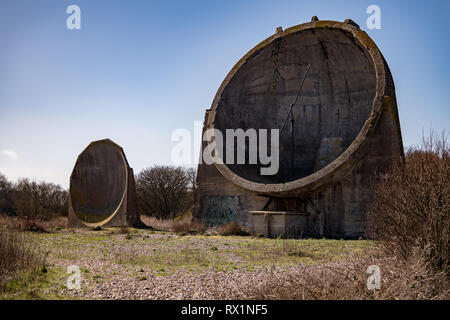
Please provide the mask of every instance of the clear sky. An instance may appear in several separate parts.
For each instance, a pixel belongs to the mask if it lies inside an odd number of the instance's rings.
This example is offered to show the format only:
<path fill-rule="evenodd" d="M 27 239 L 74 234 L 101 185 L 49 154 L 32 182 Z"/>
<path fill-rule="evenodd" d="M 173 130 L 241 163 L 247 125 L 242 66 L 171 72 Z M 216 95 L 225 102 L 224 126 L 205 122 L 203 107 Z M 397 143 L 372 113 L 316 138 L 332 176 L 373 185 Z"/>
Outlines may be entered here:
<path fill-rule="evenodd" d="M 449 130 L 450 72 L 450 1 L 383 1 L 369 0 L 342 1 L 334 0 L 256 1 L 204 0 L 165 1 L 73 0 L 0 0 L 0 171 L 13 181 L 22 176 L 58 183 L 66 187 L 77 156 L 92 140 L 110 138 L 124 148 L 129 162 L 136 172 L 155 164 L 170 164 L 172 146 L 171 133 L 178 128 L 193 130 L 194 120 L 203 120 L 205 109 L 209 108 L 218 87 L 232 66 L 252 47 L 275 32 L 277 25 L 285 28 L 308 21 L 315 15 L 324 20 L 343 20 L 350 18 L 359 24 L 375 41 L 388 62 L 394 77 L 404 143 L 405 147 L 419 144 L 423 129 Z M 66 26 L 66 8 L 73 3 L 81 8 L 81 30 L 69 30 Z M 381 10 L 381 29 L 369 30 L 366 25 L 368 5 L 377 4 Z"/>

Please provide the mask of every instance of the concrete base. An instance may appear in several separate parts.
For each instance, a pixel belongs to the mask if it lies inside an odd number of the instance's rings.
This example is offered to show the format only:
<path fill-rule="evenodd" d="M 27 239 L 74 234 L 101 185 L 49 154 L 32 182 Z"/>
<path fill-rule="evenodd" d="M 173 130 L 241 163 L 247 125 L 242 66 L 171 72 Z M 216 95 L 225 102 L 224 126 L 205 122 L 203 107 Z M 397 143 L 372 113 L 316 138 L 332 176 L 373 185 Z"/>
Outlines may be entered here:
<path fill-rule="evenodd" d="M 276 237 L 280 236 L 294 238 L 302 237 L 308 230 L 308 219 L 309 213 L 278 211 L 249 211 L 250 219 L 250 231 L 252 235 L 262 234 L 266 237 Z"/>

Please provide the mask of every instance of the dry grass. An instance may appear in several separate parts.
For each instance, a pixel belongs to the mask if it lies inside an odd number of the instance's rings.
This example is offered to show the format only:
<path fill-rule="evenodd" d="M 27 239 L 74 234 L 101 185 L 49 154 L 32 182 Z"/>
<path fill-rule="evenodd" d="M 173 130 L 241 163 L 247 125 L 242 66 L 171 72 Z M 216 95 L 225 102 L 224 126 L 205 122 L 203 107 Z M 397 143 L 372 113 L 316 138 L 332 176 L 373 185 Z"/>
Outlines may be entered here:
<path fill-rule="evenodd" d="M 122 234 L 131 234 L 131 232 L 130 228 L 122 226 L 122 227 L 119 228 L 119 233 Z"/>
<path fill-rule="evenodd" d="M 0 230 L 0 292 L 6 282 L 13 279 L 20 271 L 35 271 L 41 268 L 45 265 L 45 258 L 41 251 L 34 245 L 27 238 L 24 234 L 7 228 L 1 227 Z"/>
<path fill-rule="evenodd" d="M 171 221 L 173 220 L 169 220 L 157 219 L 157 218 L 145 215 L 141 215 L 140 218 L 143 223 L 147 226 L 156 230 L 165 231 L 169 231 L 170 229 Z"/>
<path fill-rule="evenodd" d="M 190 234 L 203 233 L 207 230 L 207 226 L 200 222 L 192 221 L 192 216 L 187 216 L 174 219 L 158 219 L 154 217 L 144 216 L 140 216 L 143 223 L 152 228 L 157 230 L 164 231 L 174 232 L 180 234 Z"/>
<path fill-rule="evenodd" d="M 188 234 L 202 234 L 206 232 L 213 234 L 228 236 L 234 235 L 243 236 L 247 236 L 249 234 L 245 227 L 234 221 L 229 223 L 213 227 L 212 229 L 208 229 L 207 225 L 199 221 L 193 220 L 191 216 L 187 215 L 174 219 L 166 219 L 162 220 L 154 217 L 145 216 L 141 216 L 142 222 L 148 226 L 157 230 L 172 232 L 183 235 Z"/>
<path fill-rule="evenodd" d="M 215 231 L 219 234 L 225 236 L 235 235 L 240 236 L 244 236 L 249 235 L 249 233 L 245 227 L 240 225 L 236 221 L 232 221 L 232 222 L 218 226 L 216 227 Z"/>
<path fill-rule="evenodd" d="M 323 265 L 301 266 L 293 272 L 279 272 L 275 270 L 263 281 L 238 292 L 231 298 L 235 299 L 292 300 L 323 300 L 327 299 L 336 300 L 359 300 L 374 299 L 378 300 L 429 299 L 450 299 L 449 280 L 441 273 L 436 274 L 431 272 L 428 264 L 423 257 L 421 253 L 417 252 L 408 259 L 403 260 L 392 257 L 386 257 L 374 255 L 370 255 L 363 258 L 358 258 L 353 262 L 341 262 Z M 373 289 L 369 290 L 366 285 L 369 275 L 366 271 L 369 265 L 378 265 L 381 270 L 381 288 L 377 290 Z"/>
<path fill-rule="evenodd" d="M 26 218 L 27 219 L 16 217 L 0 216 L 0 225 L 10 230 L 21 231 L 25 231 L 43 233 L 52 232 L 66 227 L 67 223 L 67 217 L 56 217 L 50 220 L 45 220 Z"/>
<path fill-rule="evenodd" d="M 207 229 L 207 226 L 201 222 L 193 221 L 191 217 L 187 217 L 178 220 L 174 220 L 172 224 L 172 231 L 177 233 L 180 234 L 194 234 L 198 233 L 200 234 L 204 233 Z"/>

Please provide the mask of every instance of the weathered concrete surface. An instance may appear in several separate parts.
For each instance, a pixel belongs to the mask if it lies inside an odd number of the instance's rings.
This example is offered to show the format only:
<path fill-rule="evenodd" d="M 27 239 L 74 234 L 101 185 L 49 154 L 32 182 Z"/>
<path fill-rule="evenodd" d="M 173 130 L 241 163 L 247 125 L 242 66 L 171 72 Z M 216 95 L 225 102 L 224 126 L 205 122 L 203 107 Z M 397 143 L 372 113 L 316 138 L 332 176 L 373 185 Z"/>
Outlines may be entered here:
<path fill-rule="evenodd" d="M 255 236 L 262 234 L 266 237 L 277 237 L 281 235 L 289 237 L 301 235 L 304 230 L 308 230 L 309 214 L 304 212 L 274 211 L 249 211 L 250 227 L 250 233 Z"/>
<path fill-rule="evenodd" d="M 137 226 L 141 224 L 136 205 L 136 194 L 133 170 L 129 166 L 122 148 L 110 140 L 106 139 L 93 142 L 79 155 L 70 179 L 69 204 L 69 213 L 68 222 L 71 227 L 80 226 L 88 226 L 92 227 L 101 226 Z"/>
<path fill-rule="evenodd" d="M 336 159 L 355 139 L 371 112 L 376 86 L 375 71 L 369 53 L 356 43 L 351 33 L 340 29 L 307 29 L 302 32 L 290 34 L 276 39 L 248 59 L 230 80 L 222 92 L 220 101 L 215 114 L 214 127 L 223 132 L 227 129 L 248 128 L 269 129 L 280 128 L 291 104 L 294 100 L 307 66 L 311 62 L 311 68 L 303 85 L 300 99 L 294 108 L 295 126 L 295 179 L 290 178 L 290 123 L 280 135 L 280 168 L 277 175 L 260 176 L 261 164 L 244 166 L 237 164 L 227 166 L 240 177 L 256 182 L 267 183 L 281 183 L 306 177 Z"/>
<path fill-rule="evenodd" d="M 323 235 L 329 237 L 355 237 L 363 235 L 367 206 L 373 197 L 372 177 L 375 171 L 382 172 L 395 162 L 403 160 L 403 149 L 393 81 L 387 64 L 374 42 L 354 22 L 316 21 L 281 30 L 259 44 L 243 57 L 233 68 L 220 86 L 210 109 L 206 111 L 204 129 L 215 128 L 220 130 L 241 128 L 276 129 L 280 127 L 295 94 L 308 63 L 312 62 L 311 70 L 306 78 L 298 104 L 294 107 L 295 127 L 295 180 L 289 177 L 290 156 L 289 129 L 280 135 L 280 169 L 278 175 L 264 176 L 259 175 L 261 164 L 253 165 L 200 164 L 198 168 L 198 189 L 195 197 L 194 218 L 213 224 L 234 220 L 249 225 L 248 211 L 269 210 L 285 210 L 309 213 L 308 227 L 302 234 L 319 235 L 322 224 Z M 267 206 L 268 196 L 276 199 Z"/>

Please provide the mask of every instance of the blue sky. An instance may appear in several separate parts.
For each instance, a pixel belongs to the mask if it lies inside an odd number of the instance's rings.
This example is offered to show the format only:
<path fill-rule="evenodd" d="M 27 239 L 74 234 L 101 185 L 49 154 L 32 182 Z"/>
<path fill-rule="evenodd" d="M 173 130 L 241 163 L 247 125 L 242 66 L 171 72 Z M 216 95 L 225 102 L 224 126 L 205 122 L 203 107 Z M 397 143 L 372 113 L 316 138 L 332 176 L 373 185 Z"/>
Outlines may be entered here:
<path fill-rule="evenodd" d="M 0 0 L 0 171 L 13 181 L 22 176 L 58 183 L 66 187 L 77 156 L 90 141 L 108 137 L 122 146 L 135 172 L 154 164 L 169 164 L 172 147 L 171 134 L 177 127 L 193 130 L 194 120 L 203 120 L 205 109 L 209 108 L 218 87 L 232 66 L 252 47 L 273 33 L 278 25 L 284 28 L 309 21 L 314 14 L 324 20 L 343 20 L 350 18 L 359 24 L 375 41 L 388 62 L 394 77 L 404 145 L 409 146 L 419 144 L 423 129 L 449 130 L 450 72 L 449 54 L 450 50 L 449 35 L 450 1 L 342 1 L 334 0 L 312 1 L 218 1 L 196 1 L 40 0 Z M 81 30 L 69 30 L 66 26 L 66 8 L 73 3 L 81 8 Z M 367 6 L 377 4 L 381 10 L 381 30 L 367 30 Z"/>

